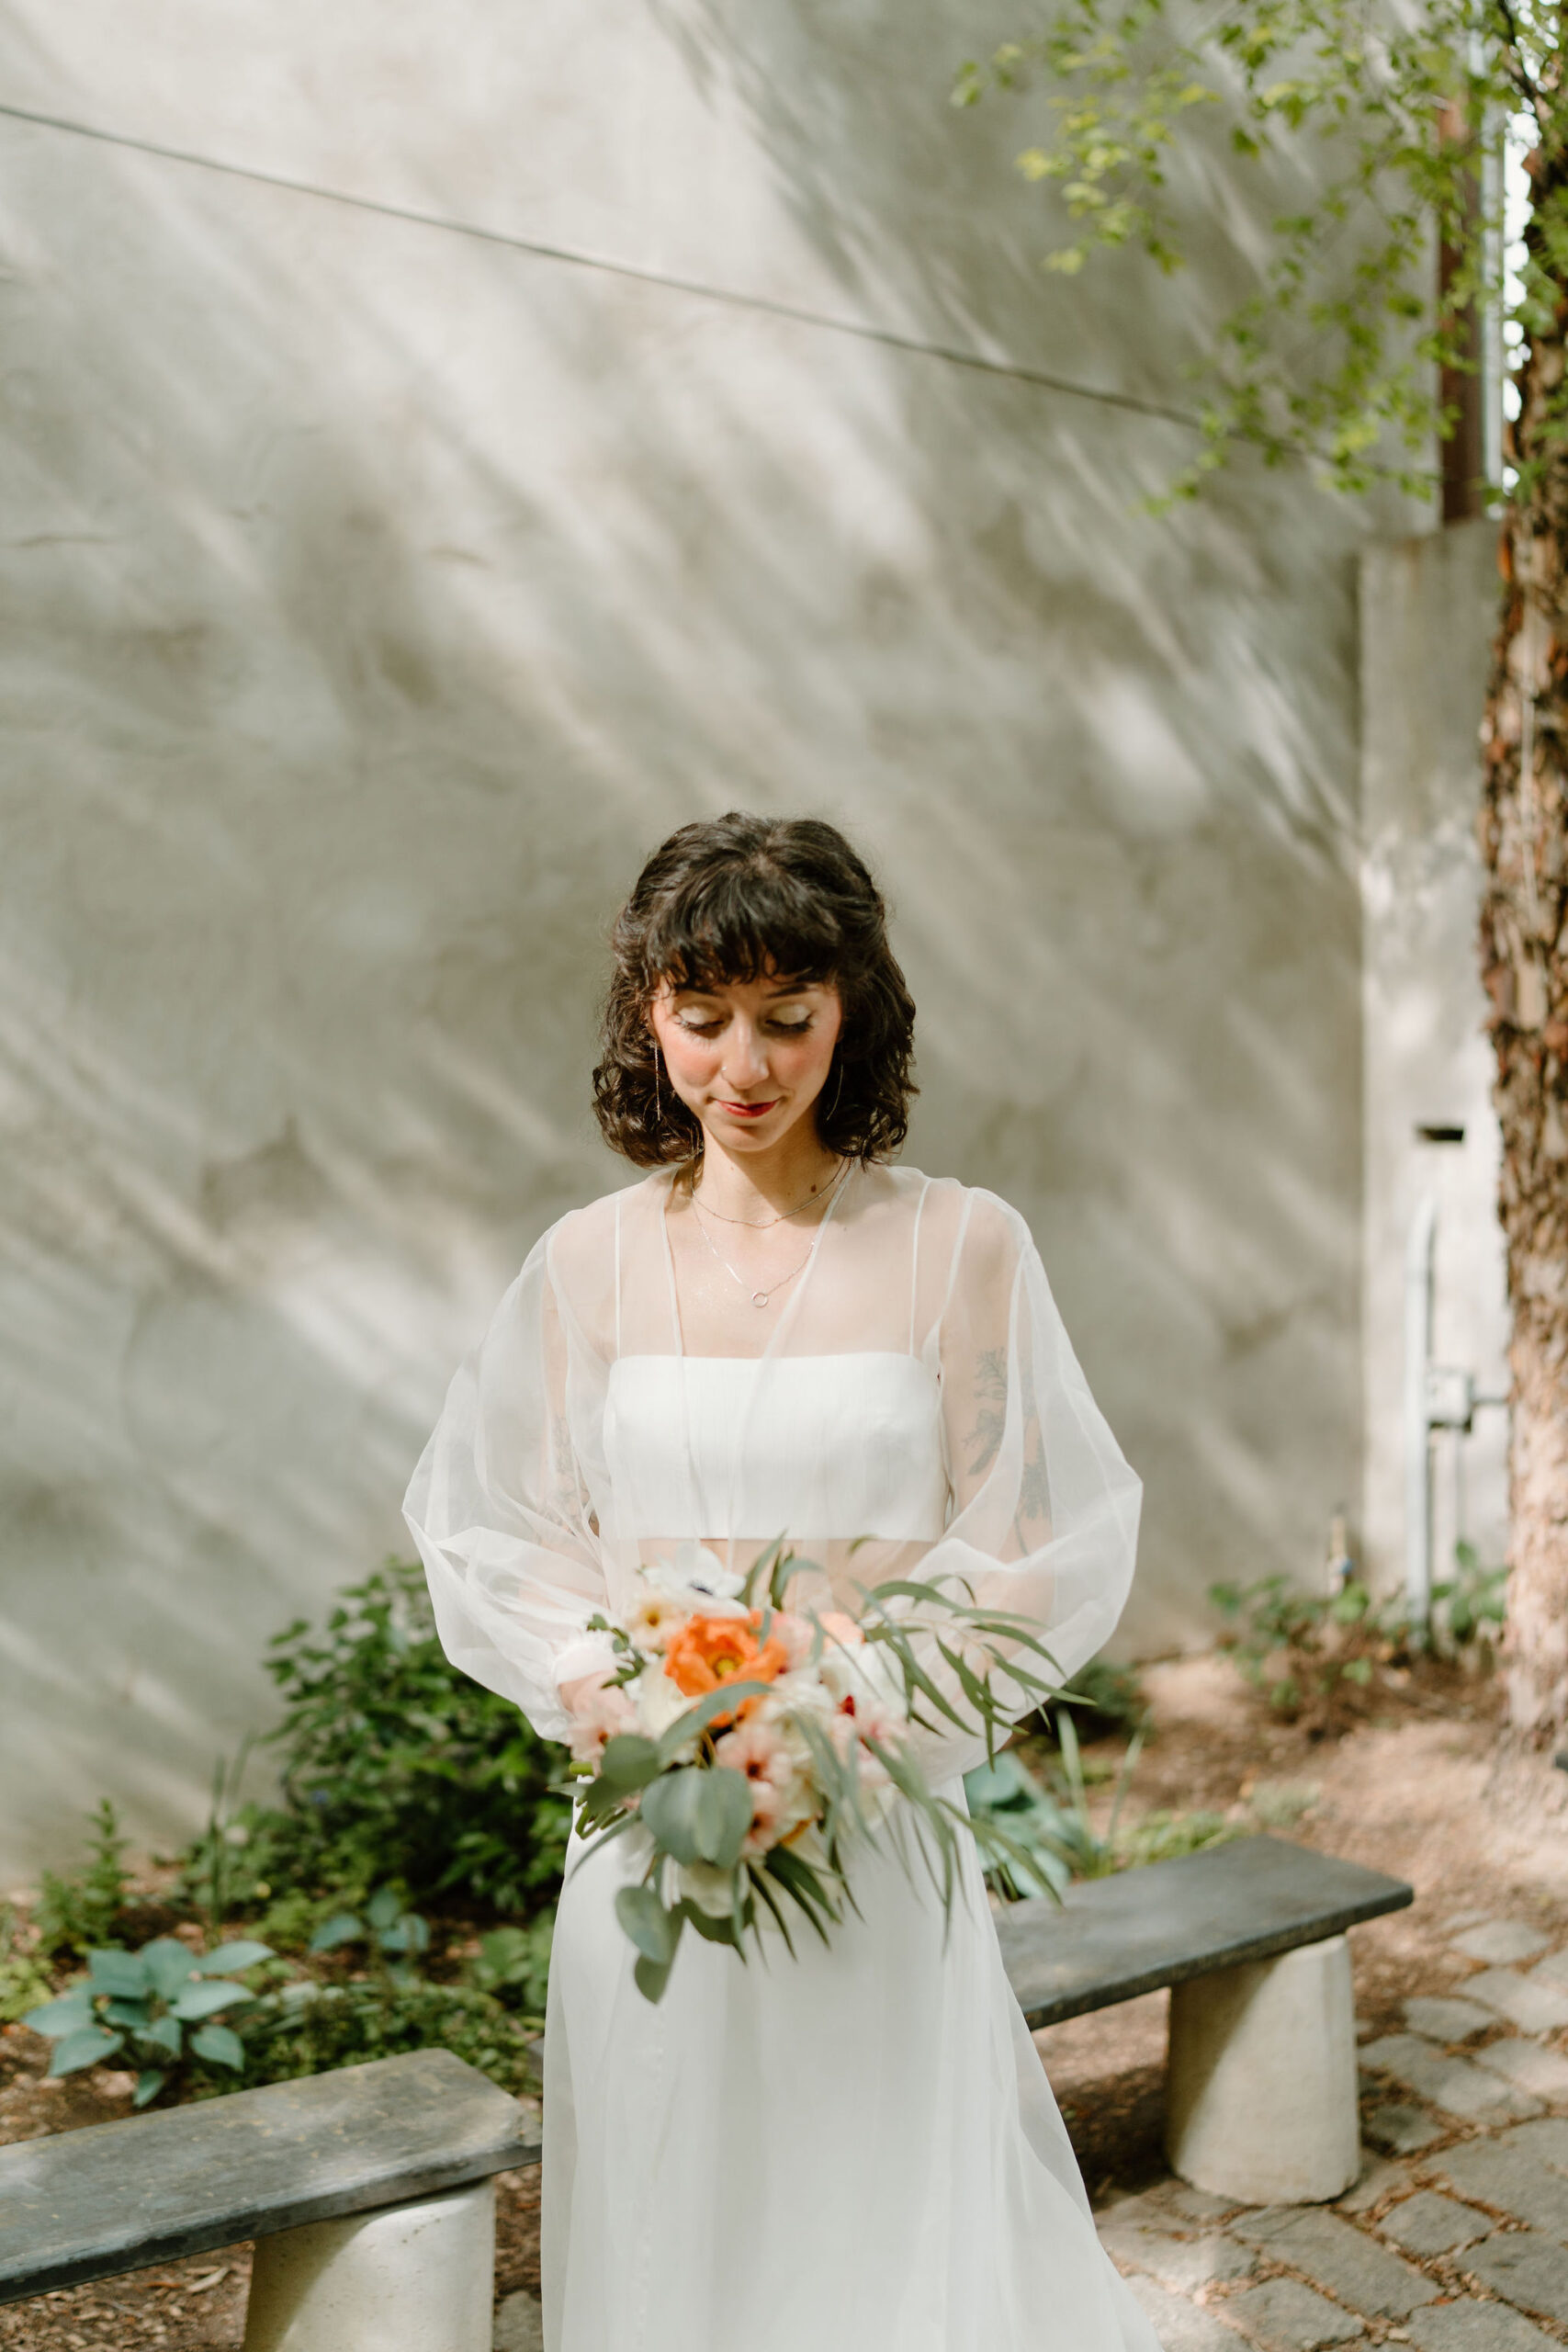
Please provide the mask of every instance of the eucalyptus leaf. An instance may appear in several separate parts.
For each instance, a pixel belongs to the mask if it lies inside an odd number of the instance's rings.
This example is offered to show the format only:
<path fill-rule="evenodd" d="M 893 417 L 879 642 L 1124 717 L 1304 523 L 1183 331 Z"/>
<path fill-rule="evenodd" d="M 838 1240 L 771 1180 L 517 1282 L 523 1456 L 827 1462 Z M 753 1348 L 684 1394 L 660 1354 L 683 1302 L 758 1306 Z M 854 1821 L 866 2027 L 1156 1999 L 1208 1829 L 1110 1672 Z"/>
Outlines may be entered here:
<path fill-rule="evenodd" d="M 602 1792 L 604 1797 L 619 1800 L 647 1786 L 660 1768 L 657 1744 L 638 1734 L 622 1733 L 607 1740 L 597 1774 L 587 1793 L 590 1799 Z"/>
<path fill-rule="evenodd" d="M 732 1870 L 739 1860 L 744 1841 L 751 1827 L 754 1809 L 750 1784 L 745 1774 L 724 1766 L 702 1772 L 696 1804 L 696 1828 L 700 1858 L 723 1870 Z"/>
<path fill-rule="evenodd" d="M 94 2026 L 68 2034 L 57 2043 L 51 2055 L 50 2077 L 58 2078 L 103 2062 L 124 2046 L 124 2035 Z"/>
<path fill-rule="evenodd" d="M 707 1693 L 667 1728 L 657 1744 L 660 1770 L 666 1769 L 690 1742 L 710 1728 L 717 1719 L 733 1715 L 740 1704 L 749 1698 L 766 1696 L 772 1686 L 766 1682 L 735 1680 Z"/>
<path fill-rule="evenodd" d="M 640 1953 L 634 1965 L 634 1979 L 638 1990 L 650 2003 L 657 2004 L 661 1998 L 669 1982 L 671 1963 L 658 1963 Z"/>
<path fill-rule="evenodd" d="M 710 1776 L 701 1767 L 692 1766 L 664 1774 L 645 1791 L 640 1810 L 643 1824 L 659 1847 L 680 1862 L 690 1865 L 707 1859 L 699 1826 L 699 1809 L 704 1781 Z"/>
<path fill-rule="evenodd" d="M 652 1885 L 622 1886 L 615 1897 L 616 1917 L 623 1929 L 638 1951 L 653 1962 L 667 1967 L 674 1957 L 681 1932 L 680 1916 L 665 1909 Z"/>

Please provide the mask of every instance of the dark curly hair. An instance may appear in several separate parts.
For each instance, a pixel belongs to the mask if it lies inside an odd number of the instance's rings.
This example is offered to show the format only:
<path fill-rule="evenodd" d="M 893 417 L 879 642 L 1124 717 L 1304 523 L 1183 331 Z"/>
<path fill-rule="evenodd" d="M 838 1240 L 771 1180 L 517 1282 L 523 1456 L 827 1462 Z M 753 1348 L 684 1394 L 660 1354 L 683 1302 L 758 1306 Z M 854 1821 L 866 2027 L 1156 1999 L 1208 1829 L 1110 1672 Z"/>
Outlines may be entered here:
<path fill-rule="evenodd" d="M 686 988 L 753 981 L 767 971 L 800 982 L 832 983 L 840 996 L 843 1016 L 829 1078 L 814 1105 L 818 1135 L 828 1149 L 862 1161 L 894 1153 L 908 1134 L 915 1007 L 887 939 L 885 904 L 864 863 L 835 827 L 817 820 L 778 820 L 732 812 L 678 829 L 649 859 L 612 931 L 613 970 L 603 1021 L 603 1057 L 593 1072 L 594 1111 L 610 1147 L 641 1167 L 688 1161 L 703 1149 L 701 1125 L 658 1071 L 660 1057 L 648 1023 L 649 1007 L 661 982 Z"/>

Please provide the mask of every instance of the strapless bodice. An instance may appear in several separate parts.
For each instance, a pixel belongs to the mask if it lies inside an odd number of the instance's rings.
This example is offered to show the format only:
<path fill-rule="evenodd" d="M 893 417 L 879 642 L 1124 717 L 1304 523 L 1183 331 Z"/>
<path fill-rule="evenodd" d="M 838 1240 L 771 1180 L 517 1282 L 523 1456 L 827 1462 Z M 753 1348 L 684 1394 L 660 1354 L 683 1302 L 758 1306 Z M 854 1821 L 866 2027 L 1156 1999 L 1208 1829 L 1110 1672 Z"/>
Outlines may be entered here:
<path fill-rule="evenodd" d="M 646 1537 L 766 1541 L 784 1533 L 793 1542 L 864 1537 L 934 1542 L 944 1532 L 949 1496 L 936 1375 L 912 1353 L 855 1351 L 840 1354 L 754 1359 L 708 1356 L 627 1355 L 612 1363 L 605 1402 L 604 1441 L 621 1528 Z"/>

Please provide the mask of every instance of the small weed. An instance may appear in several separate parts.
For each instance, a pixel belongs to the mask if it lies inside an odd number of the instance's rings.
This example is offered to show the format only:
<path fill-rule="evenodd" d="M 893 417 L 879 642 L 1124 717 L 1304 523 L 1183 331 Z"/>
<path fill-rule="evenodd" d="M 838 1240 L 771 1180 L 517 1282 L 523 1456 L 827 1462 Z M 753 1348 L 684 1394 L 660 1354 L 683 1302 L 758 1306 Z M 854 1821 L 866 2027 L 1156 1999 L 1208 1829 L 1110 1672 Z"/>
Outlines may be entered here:
<path fill-rule="evenodd" d="M 105 1797 L 90 1818 L 89 1856 L 85 1868 L 75 1876 L 61 1876 L 44 1871 L 32 1918 L 39 1951 L 50 1958 L 64 1953 L 83 1957 L 91 1948 L 108 1944 L 130 1895 L 130 1882 L 123 1861 L 129 1841 L 119 1834 L 117 1808 Z"/>

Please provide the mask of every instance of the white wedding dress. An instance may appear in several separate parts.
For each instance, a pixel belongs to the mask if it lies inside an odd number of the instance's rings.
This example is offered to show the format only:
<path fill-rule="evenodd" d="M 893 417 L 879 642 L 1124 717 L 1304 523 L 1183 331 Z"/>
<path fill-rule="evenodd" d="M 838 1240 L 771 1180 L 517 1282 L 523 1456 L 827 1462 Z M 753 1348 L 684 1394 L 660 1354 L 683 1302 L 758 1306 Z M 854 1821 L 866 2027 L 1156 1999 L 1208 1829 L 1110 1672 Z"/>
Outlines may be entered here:
<path fill-rule="evenodd" d="M 874 1165 L 853 1172 L 764 1311 L 702 1239 L 668 1171 L 565 1217 L 538 1244 L 453 1388 L 407 1499 L 447 1654 L 558 1739 L 568 1727 L 558 1690 L 607 1655 L 588 1619 L 626 1607 L 641 1564 L 694 1537 L 739 1566 L 780 1535 L 820 1567 L 812 1587 L 852 1608 L 858 1588 L 897 1573 L 962 1573 L 984 1601 L 1029 1615 L 1066 1676 L 1101 1645 L 1122 1609 L 1132 1570 L 1140 1490 L 1085 1386 L 1023 1221 L 990 1194 Z M 792 1960 L 774 1932 L 749 1962 L 688 1934 L 660 2006 L 642 1999 L 612 1902 L 628 1861 L 625 1843 L 600 1854 L 572 1839 L 552 1953 L 545 2052 L 543 2272 L 546 2352 L 1159 2352 L 1148 2321 L 1100 2248 L 1066 2132 L 1005 1977 L 974 1852 L 952 1919 L 891 1860 L 863 1855 L 852 1880 L 862 1917 L 846 1918 L 829 1949 L 801 1935 Z M 927 1774 L 957 1797 L 982 1741 L 919 1735 Z"/>

